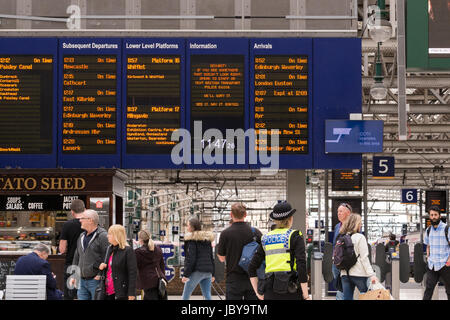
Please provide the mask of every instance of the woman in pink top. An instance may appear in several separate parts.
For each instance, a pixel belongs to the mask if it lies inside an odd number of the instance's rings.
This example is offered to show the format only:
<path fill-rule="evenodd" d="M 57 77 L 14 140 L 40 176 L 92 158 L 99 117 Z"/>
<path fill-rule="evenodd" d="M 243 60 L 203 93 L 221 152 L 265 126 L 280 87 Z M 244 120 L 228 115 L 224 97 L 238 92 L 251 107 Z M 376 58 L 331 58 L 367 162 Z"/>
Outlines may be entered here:
<path fill-rule="evenodd" d="M 124 227 L 120 225 L 112 225 L 108 231 L 108 240 L 111 245 L 109 249 L 108 248 L 107 264 L 102 263 L 98 269 L 103 270 L 106 268 L 106 277 L 105 281 L 106 295 L 106 300 L 134 300 L 136 293 L 137 268 L 136 257 L 132 248 L 128 244 L 126 240 L 126 233 Z"/>

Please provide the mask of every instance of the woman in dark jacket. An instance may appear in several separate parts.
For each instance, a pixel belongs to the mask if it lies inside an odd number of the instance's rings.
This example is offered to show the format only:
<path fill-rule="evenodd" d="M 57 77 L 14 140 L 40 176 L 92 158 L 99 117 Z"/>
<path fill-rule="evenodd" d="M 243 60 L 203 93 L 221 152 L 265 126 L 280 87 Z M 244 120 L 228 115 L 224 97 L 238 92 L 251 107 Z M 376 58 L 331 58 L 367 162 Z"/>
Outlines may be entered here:
<path fill-rule="evenodd" d="M 185 242 L 184 246 L 185 256 L 184 274 L 181 282 L 185 284 L 182 296 L 183 300 L 188 300 L 196 287 L 199 283 L 203 295 L 206 300 L 211 300 L 211 283 L 214 282 L 214 260 L 212 247 L 211 243 L 215 240 L 213 232 L 201 231 L 201 223 L 197 218 L 193 217 L 188 221 L 186 226 L 188 233 L 184 236 Z"/>
<path fill-rule="evenodd" d="M 128 246 L 126 239 L 126 233 L 124 227 L 121 225 L 112 225 L 108 231 L 108 240 L 111 245 L 107 250 L 107 256 L 106 260 L 107 264 L 102 263 L 98 269 L 102 270 L 106 269 L 105 285 L 106 289 L 106 300 L 134 300 L 136 292 L 137 267 L 136 262 L 136 258 L 132 248 Z"/>
<path fill-rule="evenodd" d="M 149 233 L 142 229 L 138 234 L 138 239 L 141 247 L 135 250 L 138 270 L 138 288 L 143 289 L 144 291 L 144 300 L 163 300 L 167 299 L 167 294 L 163 297 L 160 296 L 158 292 L 158 287 L 159 277 L 162 276 L 167 281 L 165 274 L 165 265 L 162 251 L 159 247 L 154 245 Z"/>

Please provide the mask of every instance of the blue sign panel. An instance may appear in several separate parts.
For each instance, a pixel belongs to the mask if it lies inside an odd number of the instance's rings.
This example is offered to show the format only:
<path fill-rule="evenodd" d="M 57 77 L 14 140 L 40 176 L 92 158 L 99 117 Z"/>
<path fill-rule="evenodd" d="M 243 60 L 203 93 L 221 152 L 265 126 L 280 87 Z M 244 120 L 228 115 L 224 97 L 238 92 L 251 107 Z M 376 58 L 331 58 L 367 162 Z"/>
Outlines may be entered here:
<path fill-rule="evenodd" d="M 0 168 L 10 167 L 15 168 L 56 168 L 56 153 L 57 148 L 56 139 L 56 131 L 57 115 L 56 111 L 57 65 L 57 40 L 49 38 L 1 38 L 0 43 Z"/>
<path fill-rule="evenodd" d="M 177 142 L 171 141 L 172 132 L 185 126 L 185 39 L 160 39 L 144 38 L 142 39 L 123 39 L 122 93 L 122 103 L 123 107 L 122 118 L 123 133 L 122 138 L 122 168 L 182 168 L 184 165 L 175 165 L 171 160 L 171 150 Z"/>
<path fill-rule="evenodd" d="M 187 55 L 186 73 L 187 79 L 186 102 L 186 129 L 191 133 L 191 152 L 190 163 L 186 168 L 248 168 L 246 147 L 241 148 L 243 142 L 235 138 L 235 134 L 245 131 L 249 128 L 248 87 L 248 40 L 243 38 L 199 38 L 197 39 L 187 39 L 186 45 Z"/>
<path fill-rule="evenodd" d="M 326 153 L 325 146 L 325 119 L 348 119 L 350 113 L 362 113 L 362 97 L 361 62 L 361 38 L 315 38 L 313 42 L 313 87 L 314 93 L 313 104 L 314 151 L 314 168 L 321 169 L 360 169 L 362 164 L 362 158 L 360 154 Z"/>
<path fill-rule="evenodd" d="M 372 175 L 374 179 L 380 179 L 395 178 L 395 158 L 393 157 L 375 156 L 373 157 L 372 166 L 373 170 L 372 171 Z"/>
<path fill-rule="evenodd" d="M 401 202 L 404 204 L 416 204 L 417 202 L 418 197 L 418 193 L 417 189 L 402 189 L 402 195 Z"/>
<path fill-rule="evenodd" d="M 59 40 L 59 72 L 58 103 L 59 108 L 58 135 L 58 166 L 65 168 L 103 168 L 121 167 L 120 149 L 121 121 L 119 121 L 121 113 L 120 97 L 121 69 L 121 39 L 83 38 L 68 38 Z"/>
<path fill-rule="evenodd" d="M 168 282 L 170 282 L 173 278 L 175 274 L 175 269 L 170 267 L 169 266 L 167 262 L 170 259 L 174 257 L 174 245 L 170 244 L 166 245 L 162 244 L 158 246 L 161 248 L 163 255 L 164 262 L 166 267 L 165 268 L 165 275 Z"/>
<path fill-rule="evenodd" d="M 313 118 L 312 105 L 313 99 L 312 72 L 313 68 L 312 53 L 312 39 L 272 39 L 251 39 L 250 45 L 250 128 L 254 128 L 257 138 L 253 150 L 257 151 L 255 159 L 259 163 L 255 166 L 251 156 L 249 160 L 251 167 L 268 167 L 273 166 L 274 158 L 269 156 L 266 162 L 264 158 L 265 153 L 272 155 L 274 146 L 274 138 L 278 138 L 279 168 L 285 169 L 294 168 L 311 168 L 313 164 Z M 274 129 L 279 129 L 279 134 L 275 136 Z M 263 130 L 267 130 L 266 136 L 262 136 Z"/>
<path fill-rule="evenodd" d="M 377 120 L 326 120 L 325 133 L 325 153 L 368 153 L 383 152 L 383 121 Z"/>

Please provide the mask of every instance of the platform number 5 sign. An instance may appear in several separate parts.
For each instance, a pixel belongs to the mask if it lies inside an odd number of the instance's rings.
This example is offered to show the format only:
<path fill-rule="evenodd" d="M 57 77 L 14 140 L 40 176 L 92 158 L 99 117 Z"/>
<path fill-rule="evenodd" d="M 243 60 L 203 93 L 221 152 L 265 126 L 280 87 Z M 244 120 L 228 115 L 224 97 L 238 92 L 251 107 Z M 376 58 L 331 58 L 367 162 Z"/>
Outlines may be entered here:
<path fill-rule="evenodd" d="M 402 189 L 402 196 L 401 203 L 406 204 L 416 204 L 417 202 L 417 189 Z"/>
<path fill-rule="evenodd" d="M 372 175 L 374 179 L 388 179 L 395 178 L 395 161 L 394 157 L 385 157 L 375 156 L 373 157 L 372 166 Z"/>

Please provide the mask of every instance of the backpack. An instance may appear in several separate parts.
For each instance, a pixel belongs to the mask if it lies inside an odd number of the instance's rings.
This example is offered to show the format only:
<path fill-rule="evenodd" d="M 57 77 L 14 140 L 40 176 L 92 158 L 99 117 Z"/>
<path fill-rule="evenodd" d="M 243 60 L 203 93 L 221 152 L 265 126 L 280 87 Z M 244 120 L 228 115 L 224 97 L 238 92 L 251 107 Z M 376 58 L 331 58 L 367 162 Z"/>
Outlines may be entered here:
<path fill-rule="evenodd" d="M 351 234 L 344 234 L 346 235 L 339 234 L 336 240 L 336 243 L 333 252 L 333 262 L 336 267 L 340 270 L 347 270 L 347 274 L 351 268 L 355 265 L 359 256 L 357 256 L 354 250 L 354 246 L 351 238 Z"/>
<path fill-rule="evenodd" d="M 450 247 L 450 242 L 448 234 L 449 226 L 450 225 L 446 225 L 445 230 L 445 235 L 449 245 Z M 431 226 L 427 228 L 426 233 L 427 231 L 427 233 L 428 238 L 430 233 L 431 227 Z"/>
<path fill-rule="evenodd" d="M 253 236 L 253 240 L 249 243 L 244 246 L 241 255 L 238 265 L 247 273 L 248 273 L 248 268 L 251 261 L 258 247 L 260 246 L 258 242 L 256 241 L 257 237 L 256 235 L 255 228 L 252 227 Z M 257 272 L 258 278 L 263 279 L 265 278 L 265 260 L 257 270 Z"/>

